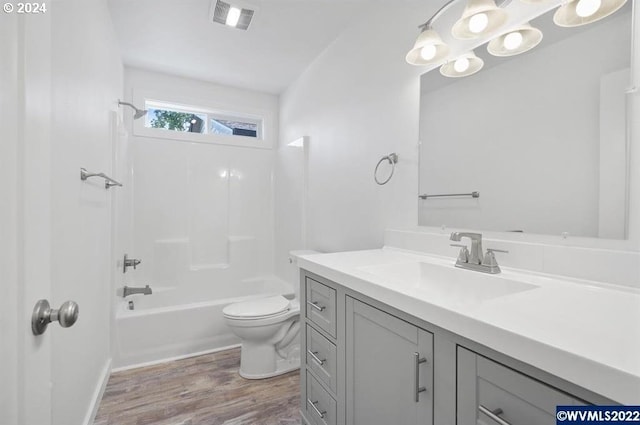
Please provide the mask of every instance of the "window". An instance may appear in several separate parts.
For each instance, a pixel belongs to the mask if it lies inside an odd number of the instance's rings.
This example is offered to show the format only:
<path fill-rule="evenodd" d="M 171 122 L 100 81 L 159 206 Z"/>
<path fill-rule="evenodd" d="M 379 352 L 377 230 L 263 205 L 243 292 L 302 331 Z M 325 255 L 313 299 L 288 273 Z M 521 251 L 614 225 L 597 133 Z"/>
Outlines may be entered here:
<path fill-rule="evenodd" d="M 262 118 L 245 116 L 238 114 L 213 111 L 197 108 L 167 104 L 153 101 L 145 101 L 145 108 L 147 112 L 145 119 L 145 128 L 161 129 L 186 133 L 193 133 L 235 137 L 247 137 L 256 140 L 262 140 L 262 128 L 263 122 Z"/>

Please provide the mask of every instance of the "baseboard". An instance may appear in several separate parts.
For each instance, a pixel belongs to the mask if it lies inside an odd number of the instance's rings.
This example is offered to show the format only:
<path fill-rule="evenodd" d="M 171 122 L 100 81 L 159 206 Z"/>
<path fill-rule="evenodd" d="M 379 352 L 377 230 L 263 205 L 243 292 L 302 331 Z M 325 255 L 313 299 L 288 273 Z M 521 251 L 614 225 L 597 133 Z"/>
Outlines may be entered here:
<path fill-rule="evenodd" d="M 111 372 L 112 364 L 112 360 L 110 357 L 105 364 L 99 380 L 94 391 L 91 404 L 88 410 L 83 423 L 85 425 L 92 425 L 94 422 L 97 413 L 109 379 Z"/>
<path fill-rule="evenodd" d="M 187 354 L 178 356 L 170 357 L 152 361 L 134 364 L 116 368 L 111 371 L 114 373 L 144 367 L 151 366 L 168 362 L 204 355 L 236 348 L 241 346 L 241 344 L 234 344 L 228 346 L 207 350 Z"/>

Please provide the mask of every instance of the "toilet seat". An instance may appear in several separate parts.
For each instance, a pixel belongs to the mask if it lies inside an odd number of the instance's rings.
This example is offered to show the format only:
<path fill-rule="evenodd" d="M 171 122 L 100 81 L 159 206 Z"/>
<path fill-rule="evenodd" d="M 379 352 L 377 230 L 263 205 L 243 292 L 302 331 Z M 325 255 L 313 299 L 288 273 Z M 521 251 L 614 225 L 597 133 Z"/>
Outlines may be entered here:
<path fill-rule="evenodd" d="M 280 316 L 289 311 L 290 307 L 290 301 L 280 295 L 240 302 L 228 305 L 223 310 L 224 316 L 230 319 L 239 320 L 253 320 L 270 318 Z"/>

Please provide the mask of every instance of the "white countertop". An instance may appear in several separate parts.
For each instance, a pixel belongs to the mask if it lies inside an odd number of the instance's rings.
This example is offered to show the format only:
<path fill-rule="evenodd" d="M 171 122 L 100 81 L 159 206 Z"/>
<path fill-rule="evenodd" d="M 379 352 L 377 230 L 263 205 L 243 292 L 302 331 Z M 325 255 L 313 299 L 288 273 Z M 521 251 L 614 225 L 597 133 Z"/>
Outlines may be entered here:
<path fill-rule="evenodd" d="M 531 273 L 520 270 L 504 268 L 497 278 L 527 283 L 536 286 L 528 290 L 487 299 L 456 299 L 455 295 L 433 292 L 402 281 L 402 276 L 391 277 L 375 271 L 388 265 L 402 270 L 404 264 L 408 270 L 422 263 L 454 268 L 455 259 L 420 254 L 393 248 L 303 256 L 298 259 L 298 266 L 416 317 L 512 357 L 623 404 L 640 404 L 640 291 L 618 286 L 601 284 L 562 277 Z M 467 274 L 470 279 L 482 279 L 480 272 L 455 269 Z"/>

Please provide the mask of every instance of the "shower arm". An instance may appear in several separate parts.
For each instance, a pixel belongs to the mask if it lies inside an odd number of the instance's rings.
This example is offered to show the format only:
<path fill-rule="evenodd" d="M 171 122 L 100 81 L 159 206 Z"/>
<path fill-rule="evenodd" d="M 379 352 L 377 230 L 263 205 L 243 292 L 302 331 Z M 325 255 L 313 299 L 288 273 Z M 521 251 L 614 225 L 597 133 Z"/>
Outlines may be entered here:
<path fill-rule="evenodd" d="M 144 116 L 147 112 L 147 110 L 138 108 L 134 105 L 131 103 L 118 100 L 118 106 L 125 105 L 130 107 L 135 110 L 134 119 L 142 118 L 140 117 Z"/>

